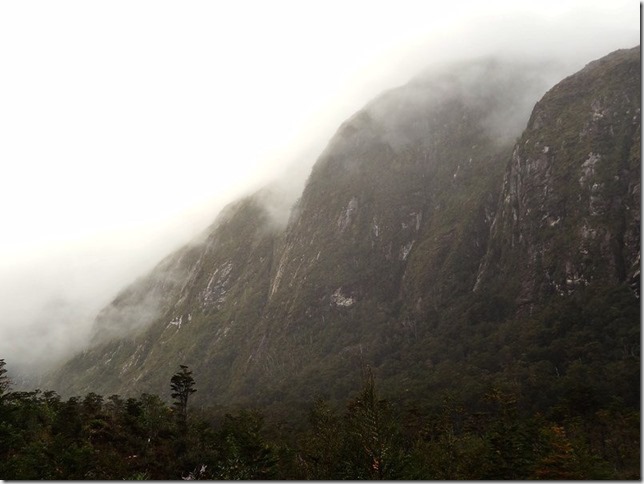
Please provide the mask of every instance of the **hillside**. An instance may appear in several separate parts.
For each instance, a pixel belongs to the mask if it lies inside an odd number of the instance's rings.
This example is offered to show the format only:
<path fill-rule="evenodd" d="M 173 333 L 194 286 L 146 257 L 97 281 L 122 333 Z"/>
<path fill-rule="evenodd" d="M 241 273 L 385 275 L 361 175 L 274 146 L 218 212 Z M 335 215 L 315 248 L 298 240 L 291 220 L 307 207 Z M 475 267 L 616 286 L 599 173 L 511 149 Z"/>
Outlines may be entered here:
<path fill-rule="evenodd" d="M 165 259 L 150 274 L 123 291 L 96 319 L 94 345 L 53 372 L 44 384 L 66 395 L 92 391 L 104 394 L 167 393 L 168 381 L 179 363 L 189 365 L 201 387 L 195 398 L 218 404 L 269 404 L 311 400 L 317 393 L 338 401 L 358 387 L 363 366 L 373 367 L 384 394 L 399 400 L 418 399 L 436 403 L 447 389 L 463 400 L 474 402 L 492 386 L 512 385 L 532 398 L 530 404 L 547 406 L 581 392 L 599 404 L 614 396 L 634 406 L 639 400 L 640 101 L 639 47 L 610 54 L 547 90 L 539 66 L 506 64 L 491 60 L 462 64 L 440 73 L 426 74 L 375 99 L 341 126 L 317 161 L 285 228 L 273 222 L 265 207 L 272 194 L 268 189 L 230 205 L 200 239 Z"/>

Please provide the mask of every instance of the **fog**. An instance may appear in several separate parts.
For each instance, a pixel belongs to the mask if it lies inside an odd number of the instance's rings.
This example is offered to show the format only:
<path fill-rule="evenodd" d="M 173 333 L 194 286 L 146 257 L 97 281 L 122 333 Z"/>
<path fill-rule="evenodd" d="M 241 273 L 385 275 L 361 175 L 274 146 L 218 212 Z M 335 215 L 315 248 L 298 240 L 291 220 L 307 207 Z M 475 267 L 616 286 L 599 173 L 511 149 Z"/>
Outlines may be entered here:
<path fill-rule="evenodd" d="M 269 183 L 281 190 L 282 197 L 268 208 L 280 225 L 288 219 L 288 205 L 298 197 L 314 162 L 341 123 L 383 91 L 405 83 L 422 71 L 444 68 L 446 64 L 486 56 L 547 63 L 551 84 L 615 49 L 633 47 L 639 43 L 639 2 L 631 1 L 450 2 L 397 0 L 221 1 L 112 1 L 6 2 L 0 3 L 0 162 L 2 166 L 0 261 L 0 355 L 14 371 L 37 372 L 87 345 L 93 318 L 117 292 L 205 229 L 226 204 Z"/>

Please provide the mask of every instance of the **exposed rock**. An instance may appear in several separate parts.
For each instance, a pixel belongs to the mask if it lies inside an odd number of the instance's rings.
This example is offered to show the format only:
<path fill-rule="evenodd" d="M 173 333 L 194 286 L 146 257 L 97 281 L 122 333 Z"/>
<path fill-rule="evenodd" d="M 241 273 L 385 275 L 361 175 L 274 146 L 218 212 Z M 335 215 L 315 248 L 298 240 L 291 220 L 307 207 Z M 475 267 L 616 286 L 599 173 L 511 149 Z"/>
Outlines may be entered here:
<path fill-rule="evenodd" d="M 199 241 L 166 258 L 152 273 L 125 290 L 100 316 L 96 324 L 97 346 L 78 355 L 52 376 L 48 385 L 66 394 L 91 390 L 102 393 L 138 394 L 143 391 L 165 394 L 168 380 L 179 363 L 190 365 L 197 381 L 209 382 L 195 395 L 222 403 L 268 403 L 288 396 L 304 401 L 319 387 L 344 397 L 365 362 L 375 365 L 395 389 L 404 374 L 405 384 L 426 392 L 448 362 L 454 366 L 468 360 L 462 329 L 479 323 L 502 322 L 525 310 L 535 310 L 551 298 L 567 298 L 597 283 L 638 285 L 640 231 L 640 48 L 613 53 L 556 85 L 534 106 L 548 86 L 539 83 L 540 69 L 489 61 L 467 64 L 438 75 L 426 75 L 380 96 L 342 125 L 319 158 L 286 226 L 270 223 L 270 197 L 263 192 L 230 205 Z"/>
<path fill-rule="evenodd" d="M 480 269 L 475 290 L 502 286 L 518 300 L 536 301 L 552 292 L 561 293 L 592 281 L 620 282 L 627 278 L 625 267 L 631 267 L 639 254 L 639 197 L 640 161 L 639 138 L 640 122 L 623 113 L 637 112 L 640 101 L 639 48 L 626 51 L 618 51 L 588 66 L 551 89 L 535 107 L 526 131 L 518 143 L 505 175 L 500 208 L 493 223 L 491 248 Z M 525 281 L 522 291 L 516 291 L 518 279 Z M 540 254 L 532 259 L 528 254 Z"/>

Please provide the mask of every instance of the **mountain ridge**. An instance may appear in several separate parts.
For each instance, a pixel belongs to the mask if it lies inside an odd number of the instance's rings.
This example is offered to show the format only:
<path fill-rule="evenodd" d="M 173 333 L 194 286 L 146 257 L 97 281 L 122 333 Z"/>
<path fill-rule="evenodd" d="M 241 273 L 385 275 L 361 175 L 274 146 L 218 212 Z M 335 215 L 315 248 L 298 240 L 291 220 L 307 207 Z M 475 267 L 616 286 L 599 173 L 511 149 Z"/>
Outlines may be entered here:
<path fill-rule="evenodd" d="M 555 295 L 567 297 L 600 283 L 615 287 L 636 277 L 639 255 L 639 98 L 639 47 L 610 54 L 560 82 L 539 99 L 546 90 L 535 72 L 488 61 L 460 68 L 457 86 L 447 77 L 416 79 L 377 98 L 343 124 L 318 159 L 285 228 L 273 223 L 263 204 L 272 195 L 266 191 L 230 204 L 199 241 L 167 257 L 156 269 L 121 293 L 96 320 L 96 336 L 103 342 L 73 358 L 47 379 L 50 386 L 64 394 L 92 391 L 124 394 L 151 391 L 164 394 L 168 379 L 179 363 L 191 365 L 198 381 L 209 382 L 198 397 L 240 403 L 306 399 L 322 390 L 333 398 L 344 398 L 357 383 L 361 365 L 370 364 L 379 372 L 389 392 L 422 395 L 444 387 L 450 371 L 473 375 L 482 365 L 467 363 L 466 342 L 458 343 L 458 331 L 482 331 L 482 327 L 506 328 L 514 318 L 541 312 Z M 588 284 L 571 284 L 572 291 L 556 289 L 593 265 L 574 256 L 575 240 L 590 241 L 585 255 L 599 260 Z M 501 367 L 475 383 L 464 382 L 473 387 L 487 385 L 509 370 Z M 570 222 L 559 210 L 562 200 L 582 214 Z M 567 236 L 549 235 L 540 228 L 545 222 L 547 229 L 572 224 Z M 557 261 L 562 247 L 570 247 L 568 260 Z M 124 326 L 134 331 L 127 337 L 114 339 Z M 601 232 L 601 237 L 584 237 L 584 228 Z M 535 230 L 517 232 L 515 220 Z M 532 114 L 521 110 L 533 96 Z M 574 176 L 578 189 L 562 182 Z M 518 119 L 528 124 L 523 134 Z M 546 360 L 525 363 L 530 368 Z M 558 169 L 560 178 L 548 178 Z M 610 225 L 618 217 L 622 226 Z"/>

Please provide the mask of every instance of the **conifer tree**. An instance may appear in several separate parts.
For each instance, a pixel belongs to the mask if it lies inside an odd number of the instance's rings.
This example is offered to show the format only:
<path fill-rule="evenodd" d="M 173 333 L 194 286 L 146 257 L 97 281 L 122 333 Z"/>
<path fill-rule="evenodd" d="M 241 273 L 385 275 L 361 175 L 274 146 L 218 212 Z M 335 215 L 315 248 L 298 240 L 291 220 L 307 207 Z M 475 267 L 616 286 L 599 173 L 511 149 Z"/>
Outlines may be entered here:
<path fill-rule="evenodd" d="M 185 420 L 187 416 L 187 408 L 189 396 L 198 390 L 193 388 L 195 384 L 195 382 L 192 376 L 192 371 L 185 365 L 180 365 L 180 369 L 171 379 L 172 398 L 176 400 L 173 405 L 178 411 L 181 418 Z"/>
<path fill-rule="evenodd" d="M 7 371 L 5 367 L 6 364 L 4 359 L 0 359 L 0 400 L 6 394 L 10 387 L 11 383 L 10 379 L 7 375 Z"/>

